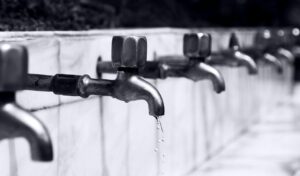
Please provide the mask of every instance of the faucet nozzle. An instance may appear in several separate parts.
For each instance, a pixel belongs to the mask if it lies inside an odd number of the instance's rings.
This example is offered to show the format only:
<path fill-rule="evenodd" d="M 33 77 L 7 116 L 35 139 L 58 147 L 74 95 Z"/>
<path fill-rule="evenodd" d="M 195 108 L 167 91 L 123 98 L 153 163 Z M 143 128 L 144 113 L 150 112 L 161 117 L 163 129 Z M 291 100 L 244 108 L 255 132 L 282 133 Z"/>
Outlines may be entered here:
<path fill-rule="evenodd" d="M 223 51 L 222 51 L 219 53 L 214 53 L 211 57 L 206 60 L 206 63 L 214 65 L 224 65 L 236 67 L 240 66 L 244 66 L 248 69 L 248 73 L 252 75 L 253 74 L 257 74 L 258 71 L 257 66 L 253 58 L 246 54 L 241 51 L 237 36 L 236 35 L 235 33 L 231 33 L 229 41 L 229 50 Z"/>
<path fill-rule="evenodd" d="M 215 92 L 219 93 L 225 90 L 225 82 L 221 73 L 216 69 L 211 66 L 210 66 L 205 63 L 205 59 L 211 55 L 211 35 L 210 35 L 206 33 L 192 33 L 190 34 L 185 34 L 184 37 L 184 47 L 183 52 L 185 56 L 189 59 L 189 64 L 187 70 L 185 74 L 186 77 L 192 79 L 193 81 L 197 81 L 207 79 L 211 80 L 213 84 Z"/>
<path fill-rule="evenodd" d="M 127 102 L 129 101 L 141 99 L 145 100 L 148 104 L 149 110 L 149 114 L 156 117 L 164 115 L 164 104 L 161 96 L 157 89 L 149 83 L 141 78 L 135 75 L 141 67 L 142 69 L 146 63 L 147 53 L 147 41 L 145 37 L 119 36 L 114 36 L 112 42 L 112 57 L 113 65 L 118 71 L 118 75 L 115 81 L 113 89 L 113 97 Z"/>
<path fill-rule="evenodd" d="M 238 60 L 238 63 L 239 65 L 247 67 L 248 71 L 248 72 L 250 75 L 254 75 L 258 73 L 258 70 L 257 65 L 254 60 L 250 56 L 239 51 L 235 51 L 234 53 L 234 57 Z"/>
<path fill-rule="evenodd" d="M 32 160 L 39 161 L 53 161 L 53 151 L 52 144 L 49 133 L 44 125 L 33 115 L 16 104 L 12 102 L 6 102 L 0 106 L 1 130 L 0 135 L 2 139 L 4 138 L 23 137 L 29 142 L 31 153 Z"/>
<path fill-rule="evenodd" d="M 275 69 L 276 67 L 277 72 L 281 74 L 282 72 L 283 74 L 283 65 L 279 59 L 278 59 L 273 55 L 269 53 L 265 53 L 263 56 L 263 58 L 266 62 L 271 64 L 274 65 Z"/>

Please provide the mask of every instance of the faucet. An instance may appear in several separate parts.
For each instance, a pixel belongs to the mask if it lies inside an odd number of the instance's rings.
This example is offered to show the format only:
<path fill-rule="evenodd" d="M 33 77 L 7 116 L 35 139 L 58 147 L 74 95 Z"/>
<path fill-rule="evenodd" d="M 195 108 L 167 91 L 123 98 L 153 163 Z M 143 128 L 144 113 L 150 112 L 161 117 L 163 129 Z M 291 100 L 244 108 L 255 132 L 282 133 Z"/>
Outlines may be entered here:
<path fill-rule="evenodd" d="M 276 68 L 277 72 L 280 74 L 284 73 L 283 72 L 283 64 L 278 57 L 273 54 L 273 53 L 268 51 L 269 46 L 273 44 L 271 40 L 271 36 L 270 31 L 266 30 L 260 30 L 262 31 L 258 31 L 254 36 L 254 38 L 253 47 L 248 47 L 243 49 L 243 52 L 250 55 L 251 57 L 255 59 L 256 62 L 260 62 L 271 65 Z"/>
<path fill-rule="evenodd" d="M 154 61 L 147 61 L 145 65 L 137 70 L 137 74 L 143 77 L 153 79 L 165 79 L 168 77 L 184 77 L 196 82 L 197 81 L 208 79 L 212 81 L 215 92 L 220 93 L 225 90 L 225 82 L 220 72 L 216 69 L 209 65 L 204 62 L 205 58 L 209 56 L 211 52 L 211 35 L 204 33 L 193 33 L 189 34 L 184 34 L 184 41 L 183 50 L 184 56 L 163 56 L 158 58 Z M 111 62 L 104 62 L 99 59 L 97 67 L 98 74 L 105 73 L 112 73 L 116 72 Z"/>
<path fill-rule="evenodd" d="M 49 133 L 44 125 L 33 115 L 29 112 L 24 109 L 15 102 L 16 100 L 15 96 L 17 90 L 23 90 L 25 86 L 28 63 L 27 50 L 23 47 L 18 45 L 2 44 L 0 46 L 0 74 L 1 72 L 0 81 L 0 139 L 14 138 L 17 137 L 24 137 L 29 143 L 31 152 L 31 156 L 32 160 L 37 161 L 49 161 L 53 160 L 53 151 L 52 144 Z"/>
<path fill-rule="evenodd" d="M 295 57 L 295 58 L 299 58 L 300 56 L 300 30 L 299 28 L 294 28 L 290 31 L 289 35 L 290 33 L 290 37 L 292 41 L 290 42 L 293 43 L 292 52 Z"/>
<path fill-rule="evenodd" d="M 115 80 L 97 79 L 93 79 L 87 75 L 75 75 L 57 74 L 53 76 L 34 74 L 29 74 L 27 77 L 27 81 L 25 89 L 39 91 L 50 91 L 58 95 L 77 96 L 85 98 L 92 95 L 110 96 L 125 102 L 137 100 L 145 100 L 148 104 L 149 114 L 157 118 L 160 116 L 164 115 L 164 105 L 162 97 L 156 88 L 148 82 L 136 75 L 137 70 L 145 64 L 147 53 L 147 41 L 145 37 L 127 36 L 114 36 L 112 40 L 112 67 L 117 70 L 117 76 Z"/>
<path fill-rule="evenodd" d="M 210 57 L 206 59 L 206 63 L 212 65 L 224 65 L 233 67 L 237 67 L 244 66 L 248 69 L 248 73 L 251 75 L 257 74 L 258 71 L 257 66 L 255 62 L 252 58 L 252 57 L 244 53 L 240 48 L 238 39 L 235 33 L 231 33 L 229 41 L 229 49 L 227 50 L 222 51 L 219 53 L 212 53 L 211 57 Z"/>
<path fill-rule="evenodd" d="M 289 35 L 289 31 L 281 29 L 279 29 L 274 31 L 275 35 L 277 50 L 279 56 L 282 56 L 283 59 L 287 59 L 286 60 L 289 64 L 293 64 L 295 59 L 295 57 L 292 51 L 293 48 L 295 44 L 293 41 L 293 36 L 291 35 Z M 290 34 L 292 34 L 291 32 Z"/>
<path fill-rule="evenodd" d="M 288 33 L 286 30 L 278 29 L 268 30 L 270 29 L 265 29 L 261 31 L 260 30 L 261 40 L 258 41 L 261 42 L 266 45 L 265 47 L 265 51 L 275 56 L 280 60 L 282 61 L 286 60 L 285 61 L 290 64 L 294 64 L 293 63 L 295 59 L 294 52 L 293 54 L 292 49 L 294 45 L 293 35 L 288 35 Z"/>

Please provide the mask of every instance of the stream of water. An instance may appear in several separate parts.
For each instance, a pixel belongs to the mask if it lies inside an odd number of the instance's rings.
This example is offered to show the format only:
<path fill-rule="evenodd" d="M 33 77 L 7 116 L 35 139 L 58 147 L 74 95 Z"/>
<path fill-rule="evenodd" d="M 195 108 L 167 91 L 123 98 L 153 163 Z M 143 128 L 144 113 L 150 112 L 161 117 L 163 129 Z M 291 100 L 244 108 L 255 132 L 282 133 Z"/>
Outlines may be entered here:
<path fill-rule="evenodd" d="M 163 168 L 166 168 L 164 167 L 166 155 L 164 152 L 164 144 L 165 140 L 164 136 L 164 132 L 160 118 L 160 117 L 155 118 L 157 119 L 156 129 L 157 131 L 157 139 L 156 148 L 153 150 L 157 153 L 158 163 L 158 171 L 157 175 L 159 176 L 163 176 L 165 173 Z"/>

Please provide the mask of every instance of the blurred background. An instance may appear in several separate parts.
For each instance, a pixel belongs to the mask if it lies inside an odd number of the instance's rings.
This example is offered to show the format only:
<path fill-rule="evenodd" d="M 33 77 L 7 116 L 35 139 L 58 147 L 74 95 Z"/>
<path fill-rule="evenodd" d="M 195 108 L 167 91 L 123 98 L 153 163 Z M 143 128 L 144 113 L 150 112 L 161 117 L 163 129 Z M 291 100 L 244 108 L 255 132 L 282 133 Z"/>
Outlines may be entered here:
<path fill-rule="evenodd" d="M 239 26 L 246 27 L 271 26 L 298 26 L 300 22 L 299 18 L 300 14 L 300 0 L 267 0 L 263 1 L 259 0 L 187 0 L 183 1 L 175 0 L 0 0 L 0 30 L 4 31 L 9 30 L 85 30 L 98 28 L 155 27 L 216 27 L 220 26 L 225 27 Z"/>

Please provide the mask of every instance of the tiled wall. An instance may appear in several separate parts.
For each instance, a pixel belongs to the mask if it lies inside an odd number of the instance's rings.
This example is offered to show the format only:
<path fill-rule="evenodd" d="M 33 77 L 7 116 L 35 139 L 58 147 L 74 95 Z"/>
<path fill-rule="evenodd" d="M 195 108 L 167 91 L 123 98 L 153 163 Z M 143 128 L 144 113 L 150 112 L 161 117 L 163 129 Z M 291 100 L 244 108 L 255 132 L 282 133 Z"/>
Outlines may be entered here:
<path fill-rule="evenodd" d="M 31 162 L 28 143 L 23 139 L 13 139 L 0 141 L 0 176 L 92 176 L 97 175 L 120 176 L 150 176 L 163 174 L 172 176 L 192 174 L 205 160 L 213 156 L 275 106 L 281 96 L 287 96 L 288 86 L 279 86 L 284 81 L 288 81 L 291 75 L 289 68 L 284 76 L 276 75 L 275 70 L 267 66 L 260 65 L 261 69 L 258 76 L 249 76 L 245 68 L 216 67 L 223 73 L 226 83 L 226 92 L 219 95 L 215 94 L 209 81 L 204 81 L 196 83 L 182 78 L 169 78 L 165 80 L 149 81 L 157 86 L 164 100 L 166 108 L 166 114 L 162 119 L 163 133 L 158 129 L 156 120 L 148 115 L 147 103 L 138 101 L 127 104 L 116 99 L 108 97 L 98 97 L 94 96 L 87 99 L 76 97 L 57 96 L 51 93 L 27 91 L 18 92 L 17 100 L 24 107 L 32 111 L 48 128 L 53 141 L 55 156 L 54 161 L 47 163 Z M 74 74 L 88 74 L 92 77 L 96 77 L 96 62 L 99 55 L 105 60 L 110 60 L 111 52 L 111 39 L 113 35 L 146 35 L 148 42 L 148 59 L 152 61 L 157 56 L 182 54 L 182 37 L 184 33 L 197 30 L 171 29 L 138 29 L 134 30 L 111 30 L 80 32 L 56 32 L 0 33 L 0 41 L 24 44 L 29 48 L 29 73 L 47 74 L 52 75 L 57 73 Z M 219 29 L 203 29 L 202 31 L 211 33 L 213 37 L 213 50 L 217 51 L 227 47 L 230 31 L 237 32 L 243 46 L 252 45 L 253 30 Z M 104 77 L 113 79 L 115 75 L 104 75 Z"/>

